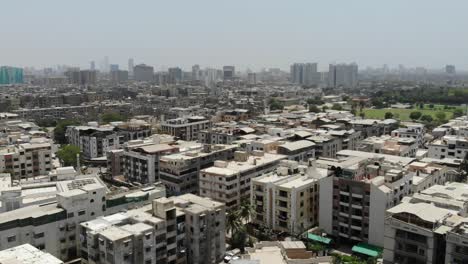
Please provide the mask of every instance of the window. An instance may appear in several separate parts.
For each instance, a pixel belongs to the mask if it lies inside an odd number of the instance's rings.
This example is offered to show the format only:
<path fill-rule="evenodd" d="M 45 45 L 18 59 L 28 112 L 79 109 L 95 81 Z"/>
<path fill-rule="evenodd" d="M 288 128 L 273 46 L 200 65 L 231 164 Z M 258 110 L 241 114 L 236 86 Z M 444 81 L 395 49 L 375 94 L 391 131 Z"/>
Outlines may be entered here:
<path fill-rule="evenodd" d="M 35 239 L 44 237 L 44 233 L 43 232 L 41 233 L 35 233 L 34 236 Z"/>
<path fill-rule="evenodd" d="M 85 214 L 85 210 L 82 210 L 78 212 L 78 215 L 81 216 Z"/>
<path fill-rule="evenodd" d="M 68 213 L 67 217 L 69 218 L 73 218 L 74 217 L 74 213 L 72 212 L 70 213 Z"/>
<path fill-rule="evenodd" d="M 15 242 L 16 240 L 16 236 L 14 235 L 15 236 L 11 236 L 7 237 L 7 241 L 10 242 Z"/>
<path fill-rule="evenodd" d="M 91 198 L 90 203 L 94 203 L 94 199 L 92 199 Z"/>

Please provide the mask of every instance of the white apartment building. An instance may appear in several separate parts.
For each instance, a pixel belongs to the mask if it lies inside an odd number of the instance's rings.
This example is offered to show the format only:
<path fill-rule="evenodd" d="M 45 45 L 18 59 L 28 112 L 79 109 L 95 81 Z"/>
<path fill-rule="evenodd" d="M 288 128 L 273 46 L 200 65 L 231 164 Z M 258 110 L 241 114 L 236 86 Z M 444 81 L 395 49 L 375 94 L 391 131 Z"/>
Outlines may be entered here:
<path fill-rule="evenodd" d="M 424 145 L 426 141 L 425 136 L 426 131 L 424 126 L 425 125 L 416 123 L 411 123 L 413 124 L 407 124 L 406 127 L 402 127 L 392 131 L 390 135 L 394 137 L 407 138 L 411 138 L 415 139 L 418 145 L 418 147 L 420 147 Z"/>
<path fill-rule="evenodd" d="M 224 205 L 206 198 L 202 198 L 191 194 L 187 194 L 176 197 L 154 199 L 151 205 L 148 205 L 122 213 L 118 213 L 82 223 L 80 232 L 83 238 L 83 258 L 86 263 L 143 263 L 147 264 L 162 263 L 174 264 L 218 263 L 224 257 L 225 245 L 224 239 L 225 231 L 225 210 Z"/>
<path fill-rule="evenodd" d="M 307 140 L 298 140 L 300 141 L 286 142 L 284 144 L 278 145 L 277 149 L 277 153 L 280 154 L 285 155 L 287 156 L 289 160 L 300 161 L 306 161 L 310 159 L 311 158 L 315 158 L 315 143 L 312 142 Z"/>
<path fill-rule="evenodd" d="M 443 184 L 451 179 L 447 172 L 448 168 L 437 164 L 414 162 L 412 158 L 362 152 L 361 156 L 357 155 L 358 151 L 348 151 L 356 154 L 347 158 L 342 157 L 336 160 L 328 159 L 318 159 L 318 166 L 334 171 L 333 175 L 320 180 L 320 222 L 320 226 L 326 232 L 346 241 L 369 243 L 378 246 L 383 246 L 384 232 L 385 210 L 400 203 L 405 196 L 422 191 L 436 184 Z"/>
<path fill-rule="evenodd" d="M 198 131 L 209 129 L 212 125 L 211 121 L 201 116 L 189 116 L 191 117 L 173 119 L 165 121 L 161 124 L 161 128 L 164 133 L 171 135 L 180 139 L 190 141 L 198 139 Z"/>
<path fill-rule="evenodd" d="M 234 154 L 234 161 L 224 161 L 218 160 L 214 162 L 214 166 L 206 168 L 200 171 L 199 182 L 199 194 L 204 197 L 209 197 L 217 201 L 225 203 L 227 208 L 235 208 L 240 205 L 243 199 L 249 200 L 250 196 L 250 188 L 252 179 L 265 173 L 273 171 L 278 165 L 281 159 L 288 158 L 284 155 L 266 153 L 259 151 L 254 151 L 251 156 L 248 152 L 236 151 Z"/>
<path fill-rule="evenodd" d="M 179 150 L 178 146 L 173 146 L 166 144 L 156 144 L 152 143 L 148 144 L 142 143 L 144 144 L 128 144 L 125 148 L 121 156 L 123 174 L 126 180 L 132 182 L 137 182 L 142 184 L 153 183 L 159 180 L 159 161 L 161 156 L 178 152 Z"/>
<path fill-rule="evenodd" d="M 385 230 L 384 263 L 465 263 L 468 259 L 468 248 L 466 243 L 468 238 L 468 232 L 466 232 L 468 198 L 465 193 L 468 185 L 460 183 L 449 183 L 445 185 L 435 185 L 419 193 L 415 193 L 412 197 L 406 197 L 403 202 L 387 211 Z"/>
<path fill-rule="evenodd" d="M 439 139 L 435 139 L 435 140 L 427 144 L 428 150 L 428 157 L 436 159 L 444 159 L 446 158 L 463 160 L 466 156 L 468 152 L 468 138 L 459 136 L 444 136 Z"/>
<path fill-rule="evenodd" d="M 415 157 L 416 153 L 418 149 L 418 144 L 415 138 L 398 137 L 394 137 L 387 135 L 383 135 L 379 137 L 370 137 L 365 139 L 360 142 L 358 149 L 360 151 L 385 154 L 406 157 Z"/>
<path fill-rule="evenodd" d="M 123 139 L 121 143 L 121 136 L 115 131 L 113 126 L 103 126 L 99 127 L 85 126 L 71 126 L 67 127 L 66 134 L 69 144 L 74 145 L 80 147 L 81 152 L 84 158 L 89 159 L 93 159 L 105 156 L 108 151 L 120 148 L 123 141 Z"/>
<path fill-rule="evenodd" d="M 0 263 L 7 264 L 33 264 L 31 263 L 38 264 L 63 264 L 64 262 L 50 254 L 42 251 L 29 244 L 24 244 L 18 246 L 0 251 Z"/>
<path fill-rule="evenodd" d="M 49 141 L 37 139 L 30 142 L 2 148 L 0 148 L 0 172 L 7 172 L 11 174 L 13 178 L 17 180 L 30 178 L 41 175 L 47 175 L 52 169 L 52 145 Z"/>
<path fill-rule="evenodd" d="M 319 201 L 319 179 L 327 176 L 327 169 L 315 168 L 315 162 L 311 159 L 308 166 L 300 165 L 296 162 L 292 161 L 281 161 L 280 165 L 275 172 L 271 172 L 253 179 L 252 178 L 250 202 L 254 208 L 254 213 L 252 217 L 253 222 L 277 231 L 282 231 L 294 234 L 300 234 L 312 227 L 318 225 Z"/>
<path fill-rule="evenodd" d="M 105 185 L 96 178 L 79 178 L 72 180 L 68 180 L 55 182 L 55 187 L 46 182 L 39 183 L 32 189 L 21 190 L 21 195 L 11 196 L 2 192 L 2 199 L 8 198 L 1 203 L 10 203 L 14 205 L 13 209 L 0 214 L 0 249 L 5 249 L 26 243 L 30 244 L 63 260 L 71 260 L 81 255 L 80 246 L 81 247 L 77 225 L 84 221 L 88 221 L 97 217 L 148 204 L 151 200 L 165 195 L 165 189 L 158 186 L 151 186 L 131 191 L 119 189 L 109 193 Z M 33 190 L 29 193 L 22 193 Z M 50 198 L 55 195 L 55 199 Z"/>
<path fill-rule="evenodd" d="M 199 194 L 199 171 L 213 165 L 216 160 L 227 160 L 232 159 L 237 148 L 237 145 L 201 145 L 197 144 L 189 148 L 183 152 L 162 156 L 159 163 L 160 167 L 160 179 L 165 185 L 169 195 L 175 195 L 188 193 Z"/>

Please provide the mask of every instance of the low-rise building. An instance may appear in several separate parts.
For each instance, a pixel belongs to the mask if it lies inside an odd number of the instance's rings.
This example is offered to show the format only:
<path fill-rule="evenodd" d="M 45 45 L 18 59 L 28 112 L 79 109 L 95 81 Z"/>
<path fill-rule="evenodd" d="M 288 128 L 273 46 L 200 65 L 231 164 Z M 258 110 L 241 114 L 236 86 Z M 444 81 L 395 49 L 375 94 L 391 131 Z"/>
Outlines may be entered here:
<path fill-rule="evenodd" d="M 201 116 L 189 116 L 191 117 L 173 119 L 165 121 L 161 124 L 161 128 L 163 132 L 170 135 L 178 138 L 179 139 L 190 141 L 198 139 L 198 131 L 209 129 L 212 125 L 211 121 Z"/>
<path fill-rule="evenodd" d="M 223 161 L 221 160 L 215 161 L 214 166 L 206 168 L 200 171 L 199 184 L 199 194 L 204 197 L 209 197 L 217 201 L 225 203 L 228 208 L 235 208 L 241 205 L 242 200 L 248 200 L 250 197 L 250 192 L 251 180 L 256 177 L 275 169 L 281 160 L 287 157 L 283 155 L 266 153 L 258 151 L 253 152 L 251 156 L 248 152 L 236 151 L 234 154 L 234 161 Z"/>
<path fill-rule="evenodd" d="M 15 180 L 26 179 L 41 175 L 47 175 L 52 169 L 52 145 L 49 141 L 44 139 L 42 140 L 37 140 L 15 145 L 11 145 L 1 148 L 0 149 L 0 172 L 9 172 Z"/>
<path fill-rule="evenodd" d="M 286 142 L 284 144 L 278 145 L 277 149 L 277 153 L 282 155 L 286 155 L 287 156 L 289 160 L 302 161 L 306 161 L 312 158 L 315 158 L 315 143 L 312 142 L 307 140 L 298 140 L 300 141 Z"/>
<path fill-rule="evenodd" d="M 406 124 L 406 127 L 401 127 L 397 129 L 392 131 L 391 134 L 394 137 L 407 138 L 411 138 L 415 139 L 419 147 L 423 146 L 426 142 L 425 135 L 426 130 L 423 124 L 413 123 L 409 124 Z"/>
<path fill-rule="evenodd" d="M 463 160 L 468 153 L 468 141 L 467 137 L 455 136 L 444 136 L 439 139 L 435 139 L 435 140 L 427 144 L 428 150 L 428 157 L 436 159 L 443 159 L 447 158 Z"/>
<path fill-rule="evenodd" d="M 418 149 L 418 144 L 415 138 L 397 137 L 392 137 L 388 135 L 384 135 L 379 137 L 370 137 L 365 139 L 361 141 L 357 150 L 369 152 L 374 153 L 380 153 L 384 154 L 400 156 L 405 157 L 415 157 Z"/>

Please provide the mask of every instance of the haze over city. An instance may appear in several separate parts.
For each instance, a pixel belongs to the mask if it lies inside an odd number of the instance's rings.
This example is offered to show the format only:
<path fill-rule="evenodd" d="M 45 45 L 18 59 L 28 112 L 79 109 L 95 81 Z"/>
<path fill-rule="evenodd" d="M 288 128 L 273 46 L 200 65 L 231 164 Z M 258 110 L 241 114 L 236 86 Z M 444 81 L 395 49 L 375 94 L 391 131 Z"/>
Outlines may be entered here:
<path fill-rule="evenodd" d="M 48 1 L 10 1 L 2 6 L 1 22 L 0 62 L 7 65 L 44 67 L 60 64 L 87 67 L 90 61 L 97 61 L 108 55 L 111 63 L 124 65 L 129 57 L 153 66 L 158 70 L 176 66 L 187 68 L 196 63 L 203 66 L 218 67 L 226 64 L 235 65 L 239 69 L 259 70 L 264 67 L 278 67 L 286 70 L 292 62 L 319 61 L 319 68 L 327 68 L 330 62 L 357 62 L 360 67 L 403 64 L 410 67 L 422 67 L 440 69 L 446 64 L 454 64 L 461 70 L 468 68 L 468 41 L 466 11 L 468 7 L 468 1 L 413 0 L 374 1 L 370 0 L 344 1 L 273 1 L 269 0 L 224 2 L 211 0 L 199 1 L 99 1 L 84 0 L 72 5 L 65 1 L 52 0 Z"/>

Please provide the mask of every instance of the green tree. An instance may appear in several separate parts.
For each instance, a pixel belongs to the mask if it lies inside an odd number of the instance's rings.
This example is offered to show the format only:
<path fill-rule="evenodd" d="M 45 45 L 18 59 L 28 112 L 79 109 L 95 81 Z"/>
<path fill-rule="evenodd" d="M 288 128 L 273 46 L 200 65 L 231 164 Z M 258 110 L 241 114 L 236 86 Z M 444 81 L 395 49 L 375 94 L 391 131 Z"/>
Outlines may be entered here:
<path fill-rule="evenodd" d="M 78 146 L 72 145 L 66 145 L 62 147 L 61 147 L 57 153 L 57 157 L 62 161 L 63 166 L 75 166 L 77 163 L 77 156 L 80 152 L 80 148 Z"/>
<path fill-rule="evenodd" d="M 228 212 L 226 218 L 226 232 L 232 234 L 233 234 L 239 231 L 243 226 L 241 217 L 239 211 L 235 210 Z"/>
<path fill-rule="evenodd" d="M 101 122 L 108 124 L 106 123 L 121 121 L 125 121 L 126 119 L 127 118 L 118 113 L 112 112 L 108 112 L 110 113 L 105 113 L 100 116 L 100 119 L 103 121 Z"/>
<path fill-rule="evenodd" d="M 454 118 L 458 117 L 463 116 L 463 110 L 458 108 L 453 111 L 453 116 Z"/>
<path fill-rule="evenodd" d="M 68 126 L 80 125 L 79 124 L 79 122 L 75 120 L 63 120 L 58 122 L 54 130 L 54 139 L 56 143 L 63 144 L 67 143 L 67 140 L 65 135 L 67 127 Z"/>
<path fill-rule="evenodd" d="M 361 118 L 365 118 L 365 112 L 361 111 L 363 112 L 359 112 L 361 113 L 359 114 Z"/>
<path fill-rule="evenodd" d="M 440 111 L 435 114 L 435 115 L 438 120 L 442 122 L 443 121 L 446 119 L 446 113 L 442 111 Z"/>
<path fill-rule="evenodd" d="M 433 121 L 433 119 L 431 115 L 425 115 L 421 116 L 421 121 L 423 121 L 429 123 Z"/>
<path fill-rule="evenodd" d="M 242 228 L 232 234 L 230 241 L 229 241 L 232 247 L 235 248 L 239 248 L 242 253 L 244 252 L 248 237 L 248 235 L 245 229 L 246 228 Z"/>
<path fill-rule="evenodd" d="M 322 109 L 323 113 L 324 112 L 329 109 L 327 106 L 323 106 Z"/>
<path fill-rule="evenodd" d="M 389 119 L 393 118 L 393 113 L 391 112 L 386 112 L 385 115 L 385 119 Z"/>
<path fill-rule="evenodd" d="M 241 202 L 240 206 L 238 211 L 239 213 L 240 218 L 246 222 L 250 222 L 250 218 L 254 211 L 254 209 L 249 200 L 247 199 L 243 199 Z"/>
<path fill-rule="evenodd" d="M 331 109 L 334 110 L 341 111 L 342 110 L 342 106 L 339 104 L 335 103 L 335 105 L 334 103 Z"/>
<path fill-rule="evenodd" d="M 420 117 L 421 119 L 422 113 L 418 111 L 413 111 L 415 112 L 411 112 L 409 117 L 413 120 L 418 120 Z"/>
<path fill-rule="evenodd" d="M 271 98 L 269 102 L 270 110 L 282 110 L 284 107 L 284 105 L 275 98 Z"/>
<path fill-rule="evenodd" d="M 434 104 L 429 104 L 429 108 L 432 109 L 434 108 Z"/>
<path fill-rule="evenodd" d="M 309 105 L 309 112 L 317 113 L 321 111 L 320 110 L 317 106 L 318 105 L 311 104 L 313 105 Z"/>

